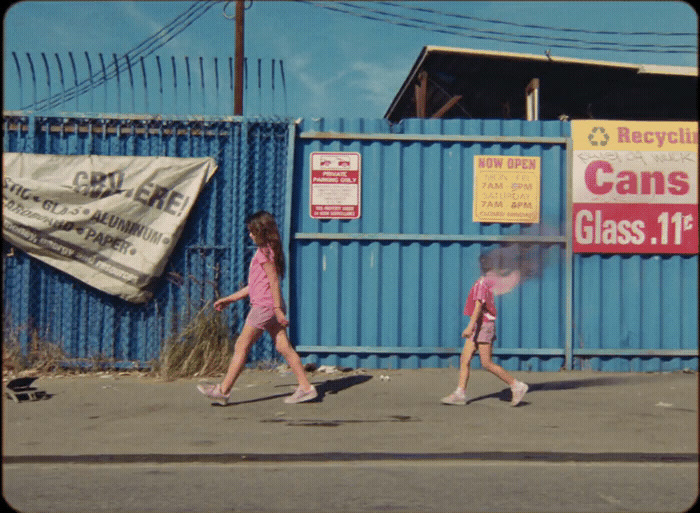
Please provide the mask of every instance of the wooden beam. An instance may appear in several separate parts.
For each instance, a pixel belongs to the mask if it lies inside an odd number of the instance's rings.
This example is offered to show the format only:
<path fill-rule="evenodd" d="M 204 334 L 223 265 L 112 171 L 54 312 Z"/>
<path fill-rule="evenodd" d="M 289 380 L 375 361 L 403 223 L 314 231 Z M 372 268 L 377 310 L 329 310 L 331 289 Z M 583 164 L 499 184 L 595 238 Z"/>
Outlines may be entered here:
<path fill-rule="evenodd" d="M 436 112 L 430 118 L 441 118 L 445 114 L 458 102 L 462 99 L 462 95 L 456 95 L 451 98 Z"/>
<path fill-rule="evenodd" d="M 427 72 L 423 70 L 418 75 L 418 82 L 415 86 L 416 115 L 416 117 L 421 118 L 426 118 L 427 88 L 427 82 L 428 76 Z"/>
<path fill-rule="evenodd" d="M 538 78 L 533 78 L 528 84 L 525 91 L 526 99 L 526 120 L 531 121 L 539 119 L 539 98 L 540 82 Z"/>
<path fill-rule="evenodd" d="M 235 74 L 234 79 L 234 115 L 239 116 L 243 114 L 243 75 L 244 53 L 244 0 L 236 0 L 235 21 L 235 61 L 234 70 Z"/>

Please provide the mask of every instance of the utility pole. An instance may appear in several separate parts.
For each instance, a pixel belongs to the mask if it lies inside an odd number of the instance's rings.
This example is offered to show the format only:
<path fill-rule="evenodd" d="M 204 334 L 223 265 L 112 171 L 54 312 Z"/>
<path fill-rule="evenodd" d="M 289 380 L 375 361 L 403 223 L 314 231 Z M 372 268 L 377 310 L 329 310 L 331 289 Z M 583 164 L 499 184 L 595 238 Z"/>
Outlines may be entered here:
<path fill-rule="evenodd" d="M 244 0 L 236 0 L 235 23 L 235 54 L 234 87 L 234 115 L 243 115 L 243 73 L 244 51 Z"/>

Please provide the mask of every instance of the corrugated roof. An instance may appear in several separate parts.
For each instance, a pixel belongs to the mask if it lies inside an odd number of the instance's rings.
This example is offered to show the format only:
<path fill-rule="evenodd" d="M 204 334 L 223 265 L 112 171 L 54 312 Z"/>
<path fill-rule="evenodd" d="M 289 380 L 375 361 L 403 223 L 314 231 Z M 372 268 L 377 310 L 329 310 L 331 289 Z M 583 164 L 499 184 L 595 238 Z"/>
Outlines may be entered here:
<path fill-rule="evenodd" d="M 448 112 L 440 112 L 445 117 L 509 117 L 498 115 L 504 103 L 523 101 L 525 85 L 533 78 L 541 79 L 545 113 L 553 119 L 560 115 L 599 117 L 618 118 L 627 112 L 635 119 L 653 119 L 667 114 L 672 119 L 697 118 L 696 98 L 698 69 L 694 67 L 622 63 L 556 56 L 548 53 L 541 55 L 428 45 L 422 49 L 400 89 L 387 110 L 385 118 L 395 121 L 408 117 L 416 117 L 415 101 L 413 88 L 421 71 L 428 71 L 433 88 L 427 95 L 427 117 L 438 111 L 450 98 L 461 97 Z M 517 117 L 521 117 L 519 104 L 507 108 Z M 606 106 L 598 105 L 598 112 L 591 112 L 591 105 L 600 102 L 609 102 Z"/>
<path fill-rule="evenodd" d="M 643 64 L 639 66 L 639 73 L 649 73 L 669 75 L 688 76 L 698 76 L 698 69 L 693 67 L 663 65 L 655 65 Z"/>
<path fill-rule="evenodd" d="M 604 66 L 616 68 L 633 69 L 646 73 L 657 73 L 673 75 L 692 76 L 698 76 L 698 69 L 694 67 L 657 65 L 647 64 L 636 64 L 565 57 L 543 54 L 543 55 L 497 51 L 471 49 L 467 48 L 436 46 L 429 45 L 424 47 L 423 52 L 428 53 L 432 52 L 453 53 L 463 55 L 471 55 L 501 57 L 539 61 L 547 61 L 563 63 L 578 64 L 590 66 Z"/>

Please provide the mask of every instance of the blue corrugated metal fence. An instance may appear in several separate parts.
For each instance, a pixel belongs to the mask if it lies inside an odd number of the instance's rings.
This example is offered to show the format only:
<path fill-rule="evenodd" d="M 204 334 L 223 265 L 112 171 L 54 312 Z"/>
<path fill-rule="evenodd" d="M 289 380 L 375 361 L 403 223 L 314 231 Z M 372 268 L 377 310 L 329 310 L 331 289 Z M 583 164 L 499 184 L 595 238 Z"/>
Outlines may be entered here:
<path fill-rule="evenodd" d="M 42 339 L 58 344 L 71 359 L 105 358 L 123 364 L 134 363 L 141 366 L 158 357 L 162 342 L 183 327 L 208 301 L 236 290 L 247 278 L 247 265 L 254 251 L 244 225 L 245 217 L 260 209 L 272 211 L 284 231 L 287 175 L 291 125 L 285 122 L 234 118 L 204 119 L 173 118 L 166 120 L 149 117 L 78 117 L 66 118 L 6 115 L 3 128 L 3 147 L 5 151 L 36 153 L 196 157 L 211 156 L 216 159 L 218 170 L 200 195 L 151 301 L 144 305 L 136 305 L 113 297 L 87 286 L 67 275 L 3 244 L 3 317 L 5 333 L 18 337 L 25 350 L 33 332 Z M 232 333 L 239 332 L 245 309 L 238 305 L 229 316 Z M 254 357 L 259 359 L 272 358 L 271 343 L 257 345 Z"/>
<path fill-rule="evenodd" d="M 570 124 L 557 121 L 529 122 L 514 120 L 406 120 L 394 126 L 383 120 L 323 120 L 291 122 L 222 117 L 86 116 L 45 116 L 5 112 L 3 130 L 4 151 L 65 154 L 215 156 L 219 169 L 201 194 L 151 303 L 135 306 L 92 289 L 4 244 L 3 256 L 4 329 L 15 331 L 26 347 L 32 332 L 61 345 L 72 359 L 100 356 L 142 365 L 159 356 L 161 342 L 183 326 L 193 313 L 214 297 L 235 290 L 244 279 L 253 248 L 246 240 L 243 218 L 261 207 L 275 213 L 289 249 L 289 277 L 283 283 L 283 294 L 290 299 L 290 336 L 306 361 L 351 367 L 404 368 L 457 366 L 466 319 L 461 313 L 468 289 L 479 275 L 480 256 L 506 261 L 504 269 L 519 269 L 525 278 L 514 290 L 497 298 L 499 314 L 495 359 L 511 370 L 554 371 L 563 367 L 621 371 L 667 371 L 698 367 L 698 255 L 573 255 L 571 249 Z M 541 160 L 540 224 L 473 223 L 473 155 L 538 156 Z M 362 156 L 362 216 L 355 220 L 316 220 L 309 217 L 309 157 L 313 151 L 353 151 Z M 259 361 L 275 357 L 268 339 L 256 346 L 253 359 Z M 232 334 L 240 329 L 244 310 L 238 306 L 229 313 Z"/>
<path fill-rule="evenodd" d="M 467 320 L 461 312 L 469 287 L 479 275 L 479 256 L 517 258 L 506 268 L 518 268 L 527 276 L 514 290 L 497 298 L 499 317 L 494 355 L 497 361 L 510 370 L 557 370 L 563 367 L 615 371 L 666 371 L 698 368 L 698 255 L 573 255 L 571 248 L 571 143 L 569 122 L 527 122 L 516 120 L 413 120 L 391 126 L 384 121 L 316 121 L 301 125 L 295 159 L 293 232 L 292 236 L 294 337 L 302 354 L 317 363 L 355 367 L 404 368 L 457 366 L 462 342 L 459 336 Z M 475 223 L 471 221 L 473 157 L 481 154 L 539 156 L 541 160 L 541 221 L 537 224 Z M 353 151 L 362 157 L 362 216 L 357 220 L 317 220 L 309 217 L 309 156 L 312 151 Z"/>
<path fill-rule="evenodd" d="M 574 352 L 578 357 L 580 367 L 606 371 L 622 371 L 653 372 L 698 369 L 698 255 L 622 255 L 576 254 L 574 260 Z"/>
<path fill-rule="evenodd" d="M 330 123 L 321 121 L 301 126 L 295 161 L 293 237 L 293 314 L 298 326 L 293 332 L 300 351 L 321 363 L 355 367 L 404 368 L 457 366 L 462 343 L 460 334 L 466 324 L 461 312 L 469 287 L 480 276 L 479 257 L 486 254 L 517 254 L 516 266 L 529 265 L 534 273 L 512 292 L 499 297 L 498 347 L 493 351 L 504 366 L 538 370 L 558 370 L 566 364 L 567 316 L 567 234 L 567 162 L 568 124 L 559 122 L 534 123 L 468 120 L 405 120 L 397 128 L 382 122 Z M 541 224 L 472 223 L 472 168 L 474 155 L 538 155 L 542 163 Z M 309 154 L 314 151 L 354 151 L 362 155 L 362 217 L 356 220 L 317 220 L 309 217 Z"/>

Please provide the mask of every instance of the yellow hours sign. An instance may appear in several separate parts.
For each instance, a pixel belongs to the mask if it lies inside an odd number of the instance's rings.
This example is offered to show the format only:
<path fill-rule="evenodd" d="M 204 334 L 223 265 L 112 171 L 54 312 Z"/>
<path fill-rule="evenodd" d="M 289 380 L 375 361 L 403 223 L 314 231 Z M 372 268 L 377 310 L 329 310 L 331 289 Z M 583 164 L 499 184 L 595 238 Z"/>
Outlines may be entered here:
<path fill-rule="evenodd" d="M 495 155 L 475 155 L 474 159 L 473 202 L 473 222 L 522 223 L 540 223 L 540 191 L 541 161 L 540 157 Z"/>

